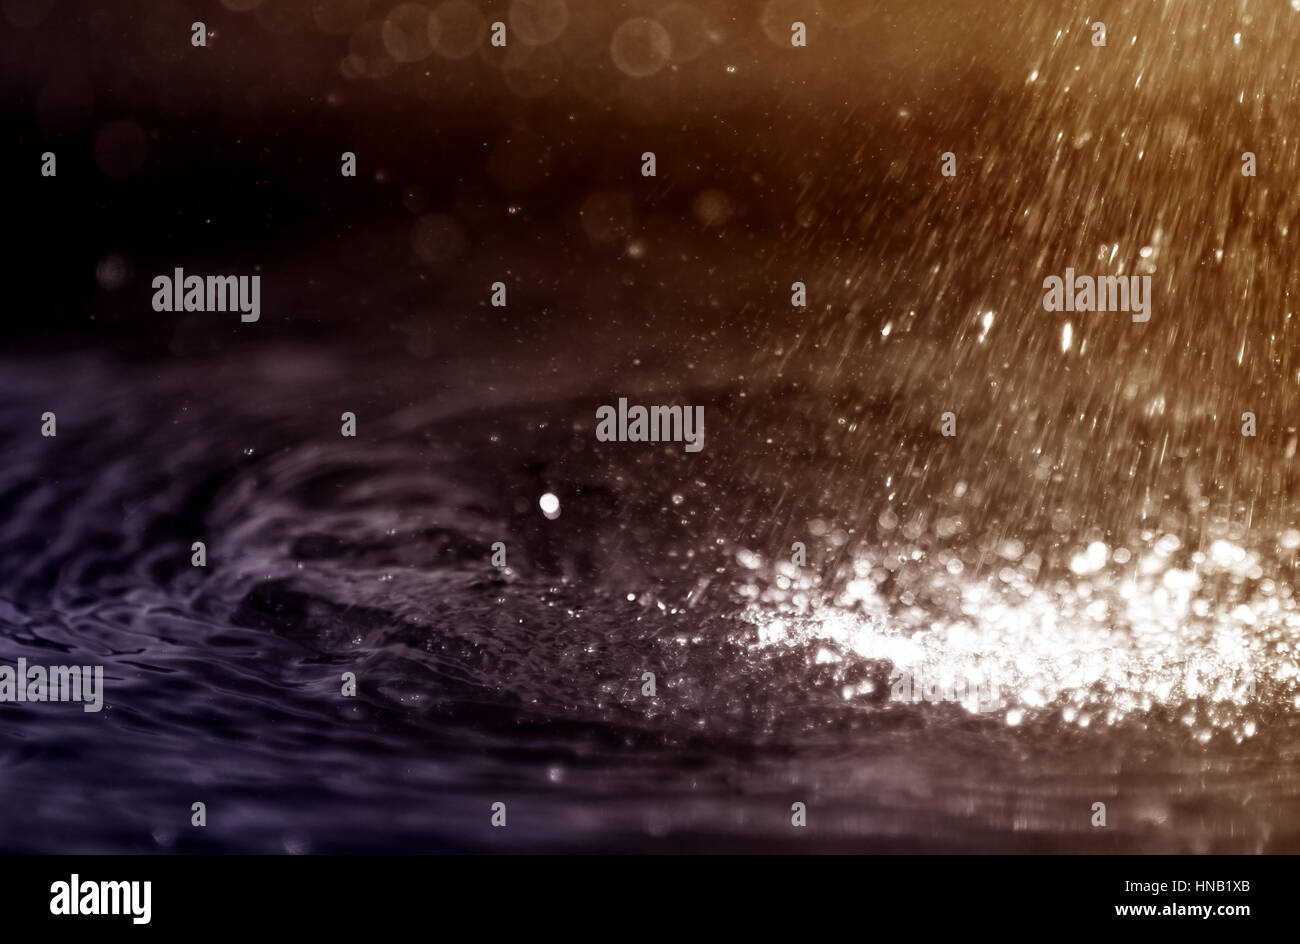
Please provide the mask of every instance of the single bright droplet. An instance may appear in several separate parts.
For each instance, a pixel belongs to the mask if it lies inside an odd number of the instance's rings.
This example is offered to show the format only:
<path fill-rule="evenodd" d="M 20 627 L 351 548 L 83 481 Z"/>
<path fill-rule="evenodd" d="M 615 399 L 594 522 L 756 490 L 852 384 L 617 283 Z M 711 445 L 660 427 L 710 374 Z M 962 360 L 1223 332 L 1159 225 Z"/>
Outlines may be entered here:
<path fill-rule="evenodd" d="M 553 520 L 559 517 L 560 509 L 560 503 L 558 497 L 552 493 L 549 492 L 542 495 L 539 500 L 539 505 L 544 515 L 549 519 Z"/>

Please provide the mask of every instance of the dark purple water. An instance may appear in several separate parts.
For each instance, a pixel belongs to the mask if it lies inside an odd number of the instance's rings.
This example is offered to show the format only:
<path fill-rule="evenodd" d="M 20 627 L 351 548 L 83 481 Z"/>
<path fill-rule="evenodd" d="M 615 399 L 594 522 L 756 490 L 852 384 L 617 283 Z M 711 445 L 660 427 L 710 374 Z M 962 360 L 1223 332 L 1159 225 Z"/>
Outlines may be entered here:
<path fill-rule="evenodd" d="M 427 366 L 382 364 L 383 382 L 357 362 L 300 346 L 234 359 L 143 363 L 84 353 L 5 360 L 2 589 L 6 662 L 104 664 L 105 710 L 91 715 L 72 705 L 4 706 L 5 847 L 22 851 L 366 851 L 628 849 L 875 849 L 1280 850 L 1294 847 L 1292 599 L 1274 581 L 1291 562 L 1228 530 L 1197 564 L 1158 527 L 1129 534 L 1130 565 L 1100 562 L 1073 522 L 1096 512 L 1066 507 L 1056 525 L 1012 527 L 990 518 L 990 486 L 915 494 L 903 511 L 885 483 L 907 467 L 887 405 L 860 391 L 854 429 L 825 416 L 834 395 L 761 380 L 704 383 L 664 399 L 707 404 L 706 450 L 596 443 L 591 430 L 607 363 L 549 382 L 556 398 L 478 387 L 472 362 L 430 378 Z M 891 666 L 963 673 L 977 656 L 1004 680 L 995 706 L 890 702 Z M 809 567 L 781 564 L 793 534 L 809 543 Z M 653 371 L 628 369 L 621 390 L 654 391 Z M 764 463 L 746 463 L 762 430 L 777 430 Z M 36 417 L 49 408 L 59 416 L 58 438 L 40 438 Z M 356 439 L 339 436 L 338 414 L 350 407 L 360 416 Z M 806 831 L 788 825 L 793 801 L 810 807 Z M 1108 803 L 1108 830 L 1088 825 L 1095 801 Z M 207 542 L 208 567 L 190 567 L 190 543 Z M 548 491 L 560 499 L 559 517 L 547 519 L 537 502 Z M 488 825 L 494 801 L 508 804 L 508 828 Z M 207 803 L 208 827 L 189 826 L 192 802 Z M 341 673 L 357 673 L 358 696 L 341 697 Z M 489 563 L 496 540 L 508 545 L 508 569 Z M 657 674 L 657 697 L 641 695 L 643 672 Z M 1207 660 L 1191 690 L 1187 661 Z"/>

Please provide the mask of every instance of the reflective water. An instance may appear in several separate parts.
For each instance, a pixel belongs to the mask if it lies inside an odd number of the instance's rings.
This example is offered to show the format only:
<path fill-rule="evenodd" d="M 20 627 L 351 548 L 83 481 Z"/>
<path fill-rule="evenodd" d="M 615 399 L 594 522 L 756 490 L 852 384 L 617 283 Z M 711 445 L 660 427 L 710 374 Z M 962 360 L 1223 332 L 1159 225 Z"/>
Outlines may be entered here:
<path fill-rule="evenodd" d="M 19 850 L 874 849 L 1278 850 L 1295 845 L 1296 607 L 1288 580 L 1298 536 L 1204 519 L 1150 520 L 1101 535 L 1094 491 L 1014 522 L 990 492 L 1010 475 L 1012 457 L 986 450 L 1000 476 L 936 475 L 899 452 L 943 446 L 936 431 L 885 421 L 889 405 L 859 390 L 855 406 L 827 413 L 835 394 L 760 378 L 702 383 L 686 393 L 712 418 L 705 451 L 594 442 L 594 407 L 607 397 L 608 377 L 550 380 L 550 399 L 471 385 L 474 367 L 438 371 L 434 397 L 428 370 L 379 363 L 385 379 L 336 354 L 293 347 L 238 359 L 141 362 L 88 353 L 7 360 L 0 535 L 6 663 L 105 665 L 106 709 L 91 715 L 70 704 L 4 706 L 5 847 Z M 998 679 L 995 703 L 942 694 L 973 672 Z M 890 700 L 899 670 L 917 673 L 916 702 Z M 357 438 L 340 437 L 338 415 L 350 406 L 360 415 Z M 621 375 L 626 393 L 656 389 L 652 373 Z M 806 831 L 788 825 L 794 801 L 810 806 Z M 37 416 L 57 412 L 58 437 L 41 438 Z M 190 567 L 191 541 L 207 542 L 208 567 Z M 508 804 L 508 829 L 488 825 L 494 801 Z M 192 802 L 207 803 L 208 828 L 189 826 Z M 1108 804 L 1108 829 L 1090 827 L 1092 803 Z M 358 697 L 340 696 L 342 672 L 357 674 Z M 494 541 L 507 544 L 507 569 L 489 563 Z M 807 565 L 790 564 L 792 541 L 807 543 Z M 561 504 L 550 520 L 537 503 L 548 492 Z M 642 673 L 656 674 L 657 695 L 642 695 Z M 747 460 L 764 435 L 765 462 Z"/>

